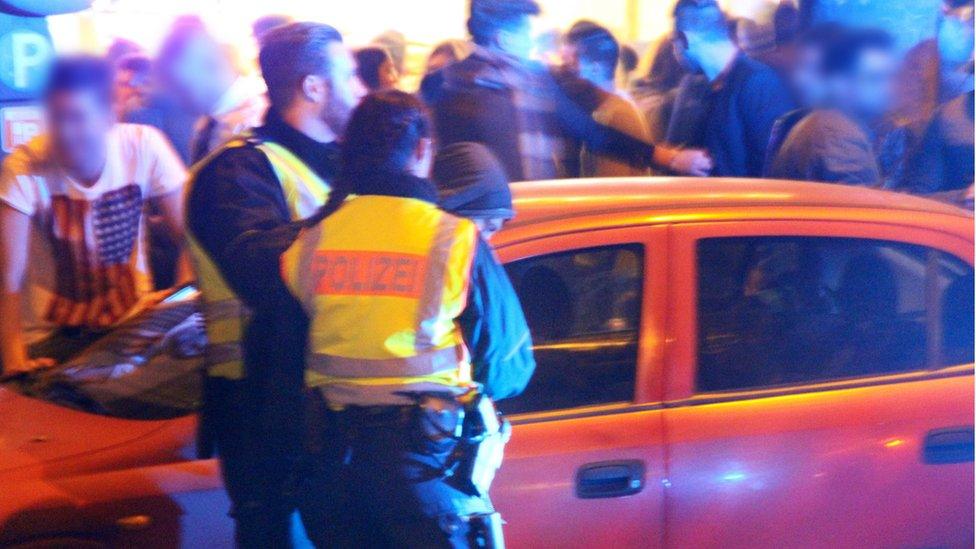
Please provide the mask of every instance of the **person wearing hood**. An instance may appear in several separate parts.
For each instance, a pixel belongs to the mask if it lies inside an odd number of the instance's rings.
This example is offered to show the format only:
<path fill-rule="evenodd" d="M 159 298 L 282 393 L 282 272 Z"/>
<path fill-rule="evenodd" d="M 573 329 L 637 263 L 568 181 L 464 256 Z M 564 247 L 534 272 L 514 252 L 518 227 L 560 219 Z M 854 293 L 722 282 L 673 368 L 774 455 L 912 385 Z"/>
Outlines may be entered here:
<path fill-rule="evenodd" d="M 483 238 L 487 241 L 515 216 L 508 178 L 502 165 L 485 145 L 472 142 L 461 142 L 446 146 L 437 154 L 433 169 L 433 179 L 438 188 L 440 207 L 449 213 L 469 219 L 476 225 Z"/>

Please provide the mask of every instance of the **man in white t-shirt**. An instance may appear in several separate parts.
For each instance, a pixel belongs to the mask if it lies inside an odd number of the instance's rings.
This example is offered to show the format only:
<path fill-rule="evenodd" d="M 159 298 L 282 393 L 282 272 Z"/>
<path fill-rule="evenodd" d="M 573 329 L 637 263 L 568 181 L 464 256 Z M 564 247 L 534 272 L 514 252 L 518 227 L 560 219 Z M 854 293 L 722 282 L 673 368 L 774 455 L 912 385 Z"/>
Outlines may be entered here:
<path fill-rule="evenodd" d="M 14 151 L 4 162 L 0 174 L 0 364 L 6 374 L 50 365 L 70 356 L 73 346 L 82 346 L 129 314 L 151 292 L 152 282 L 146 255 L 144 207 L 150 201 L 159 207 L 176 242 L 182 242 L 182 188 L 186 175 L 185 168 L 163 136 L 151 127 L 115 123 L 112 107 L 112 70 L 104 61 L 90 57 L 61 58 L 53 68 L 44 100 L 48 118 L 48 132 Z M 191 278 L 186 261 L 182 262 L 180 281 Z"/>

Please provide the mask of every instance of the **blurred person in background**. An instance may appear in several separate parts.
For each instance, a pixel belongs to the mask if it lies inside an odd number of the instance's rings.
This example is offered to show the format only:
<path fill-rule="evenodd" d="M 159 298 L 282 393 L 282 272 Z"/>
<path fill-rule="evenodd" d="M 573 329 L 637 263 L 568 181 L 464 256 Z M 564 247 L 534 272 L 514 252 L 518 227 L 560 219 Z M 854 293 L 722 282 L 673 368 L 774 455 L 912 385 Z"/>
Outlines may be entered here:
<path fill-rule="evenodd" d="M 54 64 L 44 96 L 48 131 L 16 150 L 3 161 L 0 183 L 0 358 L 5 374 L 55 365 L 92 342 L 138 307 L 146 305 L 152 284 L 146 251 L 144 206 L 156 203 L 174 242 L 182 242 L 182 193 L 186 172 L 181 162 L 158 130 L 145 126 L 115 123 L 113 108 L 113 77 L 110 65 L 100 58 L 82 57 L 61 58 Z M 188 264 L 183 261 L 180 283 L 191 278 Z"/>
<path fill-rule="evenodd" d="M 823 69 L 824 54 L 834 40 L 839 40 L 844 36 L 845 28 L 838 24 L 829 22 L 815 25 L 800 36 L 793 47 L 793 65 L 786 76 L 797 104 L 798 108 L 783 115 L 774 123 L 767 149 L 764 168 L 764 176 L 769 176 L 770 163 L 795 125 L 806 117 L 813 109 L 824 107 L 827 97 L 827 82 Z"/>
<path fill-rule="evenodd" d="M 693 101 L 691 107 L 677 103 L 670 124 L 671 128 L 680 127 L 675 131 L 669 130 L 669 142 L 676 143 L 673 136 L 680 134 L 690 141 L 679 144 L 694 147 L 703 147 L 714 161 L 713 176 L 738 177 L 759 177 L 762 173 L 767 146 L 774 121 L 793 108 L 793 101 L 785 84 L 772 68 L 748 57 L 740 50 L 730 34 L 728 19 L 714 0 L 679 0 L 674 9 L 675 33 L 673 39 L 675 54 L 690 70 L 702 74 L 708 80 L 707 89 L 702 90 L 700 80 L 696 93 L 683 96 L 685 101 Z"/>
<path fill-rule="evenodd" d="M 620 88 L 625 90 L 629 89 L 633 76 L 639 65 L 640 61 L 640 56 L 637 50 L 632 46 L 628 44 L 622 44 L 620 47 L 620 54 L 619 61 L 621 72 Z"/>
<path fill-rule="evenodd" d="M 924 129 L 918 148 L 913 152 L 905 163 L 906 168 L 903 178 L 894 187 L 920 194 L 943 193 L 955 193 L 944 198 L 954 202 L 967 202 L 968 207 L 972 208 L 971 191 L 968 200 L 958 192 L 973 188 L 974 176 L 974 117 L 974 91 L 956 97 L 938 108 L 932 119 Z"/>
<path fill-rule="evenodd" d="M 393 59 L 388 50 L 381 46 L 369 46 L 356 50 L 357 73 L 360 79 L 370 92 L 396 88 L 399 81 L 399 75 Z"/>
<path fill-rule="evenodd" d="M 158 102 L 154 95 L 159 92 L 154 84 L 154 68 L 151 59 L 140 54 L 133 54 L 119 60 L 116 67 L 115 90 L 116 112 L 119 120 L 142 123 L 157 122 L 149 125 L 169 130 L 174 122 L 151 117 L 153 113 L 165 116 L 165 112 L 157 112 L 152 106 Z M 172 231 L 167 228 L 165 212 L 160 211 L 156 204 L 149 204 L 146 211 L 147 237 L 149 241 L 149 257 L 155 289 L 170 288 L 176 282 L 178 263 L 183 243 L 172 240 Z M 191 118 L 183 121 L 189 127 L 194 122 Z M 184 163 L 189 159 L 181 158 Z"/>
<path fill-rule="evenodd" d="M 406 74 L 407 41 L 405 36 L 401 32 L 394 30 L 389 30 L 384 32 L 372 40 L 372 44 L 385 48 L 392 58 L 398 74 L 402 75 Z"/>
<path fill-rule="evenodd" d="M 251 25 L 252 36 L 259 49 L 262 38 L 271 30 L 277 27 L 285 25 L 295 21 L 291 16 L 282 14 L 270 14 L 259 17 Z"/>
<path fill-rule="evenodd" d="M 191 144 L 195 126 L 200 115 L 179 101 L 178 94 L 174 84 L 177 80 L 173 74 L 174 70 L 173 54 L 176 48 L 169 46 L 176 38 L 189 32 L 183 28 L 202 28 L 203 22 L 194 17 L 180 17 L 172 24 L 167 33 L 159 52 L 153 60 L 154 69 L 153 82 L 153 89 L 141 105 L 128 110 L 120 119 L 125 122 L 152 126 L 160 130 L 167 138 L 186 166 L 191 163 Z"/>
<path fill-rule="evenodd" d="M 648 125 L 652 142 L 662 142 L 666 140 L 669 125 L 679 88 L 688 71 L 677 59 L 674 54 L 671 36 L 665 36 L 654 46 L 649 69 L 645 77 L 634 81 L 632 91 Z"/>
<path fill-rule="evenodd" d="M 134 55 L 143 55 L 146 53 L 140 45 L 130 40 L 123 38 L 115 38 L 106 50 L 105 58 L 114 68 L 124 58 Z"/>
<path fill-rule="evenodd" d="M 338 173 L 339 140 L 364 91 L 356 74 L 355 62 L 340 33 L 331 26 L 313 23 L 293 23 L 272 29 L 263 38 L 259 59 L 271 106 L 262 125 L 224 145 L 195 167 L 186 196 L 186 230 L 201 292 L 209 346 L 205 355 L 206 374 L 198 450 L 202 457 L 218 454 L 225 484 L 232 503 L 238 546 L 262 548 L 290 546 L 290 517 L 296 506 L 296 478 L 303 454 L 305 314 L 280 280 L 279 255 L 293 243 L 303 225 L 299 222 L 315 215 L 328 199 Z"/>
<path fill-rule="evenodd" d="M 935 37 L 921 42 L 906 53 L 897 80 L 897 103 L 894 109 L 894 122 L 899 125 L 906 125 L 910 127 L 914 135 L 918 135 L 940 105 L 974 89 L 972 65 L 974 46 L 974 4 L 972 0 L 945 0 Z"/>
<path fill-rule="evenodd" d="M 470 54 L 471 47 L 468 42 L 463 40 L 451 39 L 440 43 L 435 46 L 428 56 L 425 65 L 424 77 L 438 71 L 446 66 L 464 59 Z"/>
<path fill-rule="evenodd" d="M 828 42 L 823 51 L 820 71 L 823 79 L 823 97 L 820 105 L 796 122 L 776 151 L 772 152 L 767 175 L 773 178 L 877 186 L 883 183 L 873 128 L 890 114 L 896 68 L 893 40 L 884 30 L 846 30 Z"/>
<path fill-rule="evenodd" d="M 168 79 L 166 89 L 174 93 L 182 108 L 198 117 L 190 145 L 190 161 L 195 164 L 222 143 L 247 129 L 259 125 L 267 106 L 263 85 L 253 79 L 244 77 L 236 68 L 230 51 L 204 28 L 194 25 L 176 26 L 163 42 L 157 62 Z"/>
<path fill-rule="evenodd" d="M 617 89 L 615 82 L 616 71 L 620 55 L 619 43 L 608 29 L 589 21 L 582 21 L 573 25 L 564 37 L 563 58 L 564 65 L 581 77 L 606 92 L 601 103 L 593 113 L 593 118 L 599 123 L 646 142 L 650 141 L 649 131 L 641 113 L 629 95 Z M 580 171 L 581 177 L 616 177 L 646 175 L 648 170 L 633 167 L 609 155 L 596 155 L 584 144 L 581 151 Z"/>
<path fill-rule="evenodd" d="M 684 151 L 654 146 L 595 122 L 592 113 L 608 93 L 574 75 L 555 73 L 531 59 L 534 46 L 531 31 L 531 19 L 541 11 L 535 0 L 471 0 L 468 27 L 475 45 L 471 56 L 426 77 L 420 91 L 433 112 L 438 142 L 443 145 L 459 142 L 478 142 L 487 146 L 504 166 L 512 181 L 550 179 L 578 174 L 578 155 L 573 159 L 573 139 L 584 142 L 594 153 L 612 154 L 632 165 L 643 168 L 655 165 L 675 172 L 703 175 L 711 168 L 708 157 L 699 151 Z"/>
<path fill-rule="evenodd" d="M 129 112 L 143 107 L 152 91 L 152 76 L 153 68 L 151 59 L 141 54 L 132 54 L 121 59 L 116 63 L 115 76 L 115 90 L 116 112 L 119 119 L 124 119 Z"/>

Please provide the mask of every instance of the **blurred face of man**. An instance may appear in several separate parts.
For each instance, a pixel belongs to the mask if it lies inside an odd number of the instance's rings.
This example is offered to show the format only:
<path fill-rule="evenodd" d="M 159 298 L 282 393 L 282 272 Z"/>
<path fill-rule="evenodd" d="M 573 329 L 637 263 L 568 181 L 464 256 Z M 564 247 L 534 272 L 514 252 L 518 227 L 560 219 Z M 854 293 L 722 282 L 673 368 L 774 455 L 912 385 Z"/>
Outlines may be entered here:
<path fill-rule="evenodd" d="M 192 112 L 202 115 L 209 115 L 223 95 L 234 81 L 235 72 L 227 51 L 218 43 L 208 36 L 201 35 L 191 39 L 182 52 L 172 65 L 169 80 L 184 103 Z"/>
<path fill-rule="evenodd" d="M 426 74 L 430 74 L 437 71 L 454 62 L 455 60 L 451 55 L 445 54 L 436 54 L 430 56 L 427 63 Z"/>
<path fill-rule="evenodd" d="M 71 175 L 85 183 L 95 183 L 105 164 L 107 135 L 114 122 L 114 114 L 107 98 L 92 90 L 58 91 L 46 99 L 46 106 L 50 142 L 54 156 L 59 165 Z"/>
<path fill-rule="evenodd" d="M 855 68 L 847 74 L 835 76 L 832 80 L 830 92 L 839 107 L 851 114 L 865 121 L 875 120 L 887 114 L 893 99 L 896 64 L 892 52 L 882 49 L 868 49 L 863 52 Z"/>
<path fill-rule="evenodd" d="M 797 49 L 794 67 L 790 76 L 792 87 L 802 106 L 810 108 L 819 106 L 823 102 L 826 92 L 826 84 L 821 70 L 822 50 L 819 46 L 806 45 Z"/>
<path fill-rule="evenodd" d="M 532 23 L 529 16 L 522 16 L 516 21 L 504 28 L 500 30 L 497 39 L 499 48 L 506 53 L 520 59 L 525 60 L 530 59 L 534 49 L 534 42 L 532 36 Z"/>
<path fill-rule="evenodd" d="M 342 135 L 353 111 L 368 91 L 358 77 L 355 59 L 346 46 L 340 42 L 332 42 L 327 46 L 329 57 L 331 61 L 331 72 L 328 76 L 329 84 L 329 91 L 322 105 L 321 117 L 337 135 Z"/>
<path fill-rule="evenodd" d="M 701 67 L 692 51 L 689 45 L 688 35 L 683 32 L 675 32 L 672 41 L 672 46 L 674 54 L 680 65 L 688 71 L 693 73 L 697 73 L 701 72 Z"/>
<path fill-rule="evenodd" d="M 388 58 L 380 65 L 378 72 L 381 89 L 391 89 L 396 87 L 399 81 L 399 74 L 392 59 Z"/>
<path fill-rule="evenodd" d="M 141 73 L 137 71 L 123 69 L 116 72 L 115 91 L 116 101 L 120 111 L 122 111 L 141 100 L 148 94 L 150 82 L 148 73 Z"/>

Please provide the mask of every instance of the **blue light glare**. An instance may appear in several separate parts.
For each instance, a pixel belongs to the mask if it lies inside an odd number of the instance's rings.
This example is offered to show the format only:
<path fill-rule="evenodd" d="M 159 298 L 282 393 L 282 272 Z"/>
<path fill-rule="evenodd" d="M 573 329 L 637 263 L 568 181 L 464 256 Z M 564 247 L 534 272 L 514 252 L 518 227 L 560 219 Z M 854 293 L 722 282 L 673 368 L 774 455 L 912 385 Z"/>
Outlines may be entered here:
<path fill-rule="evenodd" d="M 725 474 L 720 479 L 726 482 L 738 482 L 746 479 L 747 476 L 744 472 L 734 471 Z"/>

